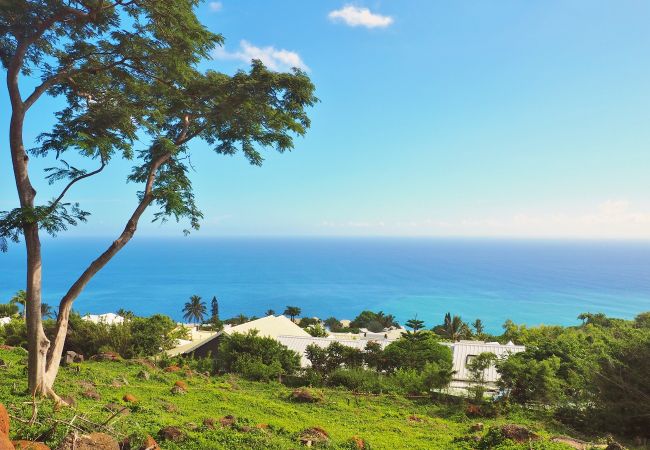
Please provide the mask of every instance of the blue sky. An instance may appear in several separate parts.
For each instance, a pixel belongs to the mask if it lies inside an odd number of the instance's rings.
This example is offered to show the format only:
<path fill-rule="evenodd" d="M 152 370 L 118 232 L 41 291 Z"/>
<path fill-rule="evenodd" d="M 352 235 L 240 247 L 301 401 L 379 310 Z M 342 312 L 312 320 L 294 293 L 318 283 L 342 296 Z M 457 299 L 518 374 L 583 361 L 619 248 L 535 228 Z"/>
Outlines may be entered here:
<path fill-rule="evenodd" d="M 210 30 L 224 34 L 226 43 L 204 67 L 231 73 L 247 66 L 249 57 L 259 57 L 278 70 L 286 70 L 288 64 L 303 65 L 313 79 L 321 102 L 311 111 L 313 126 L 292 153 L 279 155 L 268 150 L 263 168 L 249 166 L 244 158 L 215 155 L 205 143 L 193 143 L 194 185 L 205 219 L 198 236 L 257 235 L 350 235 L 650 238 L 650 58 L 650 2 L 640 1 L 470 1 L 394 0 L 346 2 L 330 0 L 227 0 L 202 4 L 196 12 Z M 67 235 L 117 235 L 135 205 L 137 186 L 124 183 L 131 163 L 123 162 L 109 168 L 93 182 L 75 187 L 68 199 L 79 201 L 94 214 L 88 222 Z M 50 99 L 36 105 L 27 117 L 27 142 L 49 126 L 58 101 Z M 17 205 L 8 151 L 0 153 L 0 211 Z M 42 203 L 54 195 L 55 190 L 43 182 L 42 170 L 53 162 L 33 160 L 32 173 Z M 142 224 L 141 234 L 178 236 L 186 224 Z M 7 117 L 5 112 L 0 126 L 6 149 Z M 0 101 L 6 113 L 9 104 L 4 89 Z"/>

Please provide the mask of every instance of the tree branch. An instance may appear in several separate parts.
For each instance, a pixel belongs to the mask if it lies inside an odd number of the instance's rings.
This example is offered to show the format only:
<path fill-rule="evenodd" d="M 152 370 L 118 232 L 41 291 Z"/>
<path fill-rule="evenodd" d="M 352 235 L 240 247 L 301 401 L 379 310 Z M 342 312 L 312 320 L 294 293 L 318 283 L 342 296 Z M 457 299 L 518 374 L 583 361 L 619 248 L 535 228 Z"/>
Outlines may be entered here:
<path fill-rule="evenodd" d="M 66 186 L 60 194 L 50 206 L 47 212 L 50 212 L 54 210 L 56 206 L 62 199 L 70 188 L 76 183 L 86 178 L 90 177 L 99 173 L 105 168 L 106 162 L 103 156 L 101 158 L 101 164 L 99 168 L 93 171 L 79 176 L 71 180 Z"/>

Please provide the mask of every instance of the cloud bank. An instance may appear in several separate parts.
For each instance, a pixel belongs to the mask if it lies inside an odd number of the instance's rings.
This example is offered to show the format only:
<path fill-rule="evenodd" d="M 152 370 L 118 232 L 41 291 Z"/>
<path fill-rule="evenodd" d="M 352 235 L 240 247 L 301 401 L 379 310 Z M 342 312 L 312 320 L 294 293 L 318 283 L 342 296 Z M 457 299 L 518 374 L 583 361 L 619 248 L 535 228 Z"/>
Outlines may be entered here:
<path fill-rule="evenodd" d="M 215 59 L 224 60 L 238 60 L 249 64 L 253 59 L 257 59 L 263 62 L 269 69 L 277 71 L 287 71 L 295 67 L 303 70 L 308 71 L 309 67 L 305 64 L 298 53 L 283 49 L 277 49 L 272 46 L 262 47 L 258 47 L 245 40 L 242 40 L 238 49 L 234 51 L 229 51 L 224 47 L 218 47 L 213 51 L 212 55 Z"/>
<path fill-rule="evenodd" d="M 327 15 L 333 22 L 342 22 L 349 26 L 355 27 L 362 26 L 368 28 L 383 28 L 387 27 L 393 23 L 394 19 L 389 16 L 385 16 L 371 12 L 368 8 L 356 7 L 351 5 L 347 5 L 342 8 L 337 10 L 332 11 Z"/>

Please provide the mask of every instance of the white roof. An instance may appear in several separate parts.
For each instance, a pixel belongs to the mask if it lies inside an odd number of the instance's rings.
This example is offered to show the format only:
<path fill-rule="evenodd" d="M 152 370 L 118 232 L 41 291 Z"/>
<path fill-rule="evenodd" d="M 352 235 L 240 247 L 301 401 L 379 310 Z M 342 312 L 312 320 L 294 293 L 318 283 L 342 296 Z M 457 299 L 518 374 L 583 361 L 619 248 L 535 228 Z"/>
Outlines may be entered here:
<path fill-rule="evenodd" d="M 505 358 L 511 354 L 525 351 L 525 346 L 515 345 L 511 342 L 505 345 L 495 342 L 471 341 L 462 340 L 454 343 L 448 342 L 440 342 L 452 348 L 454 374 L 452 379 L 466 381 L 470 381 L 470 373 L 467 369 L 468 357 L 477 356 L 482 353 L 494 353 L 499 359 Z M 485 371 L 485 381 L 492 383 L 498 381 L 499 375 L 495 367 L 493 366 Z"/>
<path fill-rule="evenodd" d="M 310 337 L 310 334 L 283 315 L 275 316 L 271 315 L 239 325 L 223 329 L 223 333 L 230 335 L 236 333 L 244 334 L 251 330 L 258 330 L 258 336 L 276 338 L 283 335 Z"/>
<path fill-rule="evenodd" d="M 373 340 L 368 339 L 362 340 L 358 339 L 354 340 L 345 340 L 329 338 L 306 336 L 308 337 L 298 336 L 292 336 L 288 335 L 276 337 L 278 341 L 290 349 L 298 353 L 301 357 L 301 367 L 309 367 L 311 364 L 307 358 L 305 353 L 308 346 L 312 344 L 316 345 L 322 348 L 328 347 L 331 343 L 336 342 L 349 347 L 356 348 L 360 350 L 364 350 L 368 342 Z M 392 341 L 382 339 L 373 342 L 379 343 L 383 349 Z"/>
<path fill-rule="evenodd" d="M 89 321 L 95 323 L 104 323 L 109 325 L 113 324 L 122 323 L 124 322 L 124 318 L 114 313 L 105 313 L 107 314 L 95 315 L 88 314 L 82 317 L 82 321 L 83 320 Z"/>
<path fill-rule="evenodd" d="M 0 319 L 0 325 L 5 325 L 11 322 L 12 318 L 10 317 L 3 317 L 1 318 Z"/>

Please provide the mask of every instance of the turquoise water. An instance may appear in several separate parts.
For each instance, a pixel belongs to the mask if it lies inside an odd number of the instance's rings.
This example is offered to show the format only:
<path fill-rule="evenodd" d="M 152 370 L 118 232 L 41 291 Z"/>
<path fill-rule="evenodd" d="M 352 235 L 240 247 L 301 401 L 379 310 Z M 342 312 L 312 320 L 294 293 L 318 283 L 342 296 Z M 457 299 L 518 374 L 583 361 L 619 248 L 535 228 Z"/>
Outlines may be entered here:
<path fill-rule="evenodd" d="M 180 320 L 182 305 L 191 294 L 198 294 L 208 300 L 215 294 L 220 300 L 222 317 L 238 314 L 261 315 L 269 308 L 281 312 L 286 305 L 298 305 L 308 316 L 350 318 L 363 309 L 383 310 L 403 321 L 416 315 L 430 326 L 440 323 L 445 312 L 450 311 L 468 320 L 480 317 L 491 331 L 498 331 L 506 318 L 529 324 L 575 324 L 578 313 L 590 311 L 628 318 L 650 308 L 650 243 L 605 241 L 549 241 L 454 239 L 248 238 L 213 239 L 191 237 L 175 239 L 136 238 L 91 282 L 74 306 L 80 312 L 101 313 L 126 308 L 144 316 L 159 311 Z M 110 239 L 61 239 L 44 242 L 44 301 L 56 306 L 67 287 L 100 250 L 110 243 Z M 0 299 L 8 299 L 21 285 L 24 275 L 23 247 L 14 245 L 7 254 L 0 254 Z"/>

